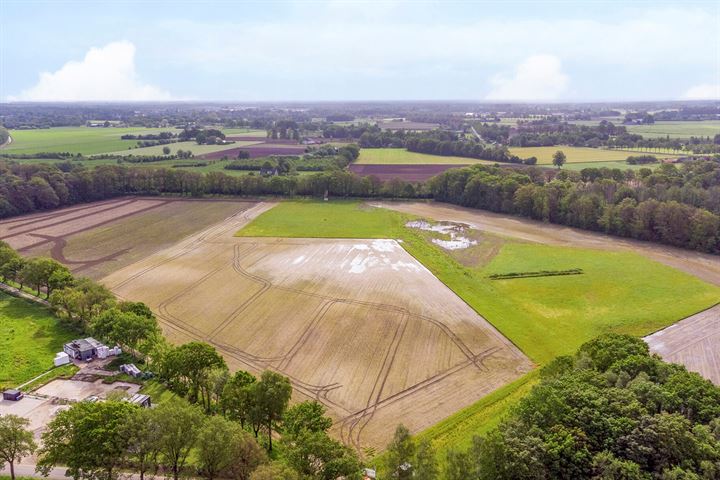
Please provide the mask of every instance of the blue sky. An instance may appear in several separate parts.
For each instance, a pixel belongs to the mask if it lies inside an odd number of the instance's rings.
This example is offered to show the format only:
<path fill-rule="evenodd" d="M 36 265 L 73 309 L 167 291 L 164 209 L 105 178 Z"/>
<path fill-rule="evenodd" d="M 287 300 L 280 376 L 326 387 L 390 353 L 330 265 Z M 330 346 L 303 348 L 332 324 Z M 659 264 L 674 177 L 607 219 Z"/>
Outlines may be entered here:
<path fill-rule="evenodd" d="M 648 100 L 720 97 L 720 2 L 520 1 L 253 1 L 68 1 L 0 0 L 0 100 L 216 100 L 220 101 L 445 99 L 581 101 L 586 100 Z"/>

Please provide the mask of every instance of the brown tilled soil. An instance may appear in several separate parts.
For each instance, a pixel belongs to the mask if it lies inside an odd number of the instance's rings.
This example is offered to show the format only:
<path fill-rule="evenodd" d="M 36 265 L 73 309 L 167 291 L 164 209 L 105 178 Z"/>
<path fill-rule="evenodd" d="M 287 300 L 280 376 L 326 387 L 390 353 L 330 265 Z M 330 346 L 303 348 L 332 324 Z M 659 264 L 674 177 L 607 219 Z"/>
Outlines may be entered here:
<path fill-rule="evenodd" d="M 0 222 L 0 237 L 22 253 L 29 256 L 42 255 L 49 256 L 69 266 L 74 272 L 93 278 L 99 278 L 113 271 L 136 261 L 158 250 L 172 245 L 181 239 L 252 205 L 252 203 L 227 200 L 196 200 L 177 198 L 134 198 L 123 198 L 8 219 Z"/>
<path fill-rule="evenodd" d="M 110 275 L 101 281 L 121 297 L 145 302 L 158 314 L 165 332 L 172 341 L 202 340 L 215 345 L 232 367 L 259 373 L 266 368 L 281 372 L 292 380 L 297 400 L 312 398 L 324 403 L 335 422 L 333 432 L 346 443 L 357 447 L 386 445 L 399 421 L 416 431 L 426 428 L 533 368 L 526 357 L 393 240 L 282 239 L 233 237 L 234 232 L 271 205 L 262 204 Z"/>

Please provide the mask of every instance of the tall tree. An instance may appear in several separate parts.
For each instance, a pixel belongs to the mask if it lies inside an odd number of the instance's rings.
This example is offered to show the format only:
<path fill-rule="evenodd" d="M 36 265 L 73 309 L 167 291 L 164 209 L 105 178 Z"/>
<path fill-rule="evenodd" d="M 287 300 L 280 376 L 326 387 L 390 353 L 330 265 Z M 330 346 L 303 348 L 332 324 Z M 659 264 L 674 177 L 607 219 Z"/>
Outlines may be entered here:
<path fill-rule="evenodd" d="M 36 450 L 37 446 L 34 441 L 32 432 L 27 429 L 29 425 L 29 420 L 15 415 L 10 414 L 8 415 L 0 416 L 0 459 L 0 465 L 9 464 L 11 480 L 15 480 L 15 463 L 25 457 L 30 455 Z"/>
<path fill-rule="evenodd" d="M 36 470 L 46 476 L 53 467 L 59 464 L 68 466 L 67 474 L 72 477 L 91 480 L 104 479 L 113 480 L 117 468 L 121 466 L 125 456 L 128 442 L 125 432 L 125 427 L 138 407 L 126 402 L 116 402 L 107 401 L 95 403 L 83 402 L 77 403 L 67 410 L 60 412 L 49 424 L 42 436 L 42 444 Z"/>
<path fill-rule="evenodd" d="M 325 407 L 317 401 L 304 401 L 293 406 L 288 409 L 283 416 L 283 434 L 297 435 L 304 430 L 311 432 L 326 432 L 332 425 L 332 420 L 325 415 Z"/>
<path fill-rule="evenodd" d="M 288 405 L 292 392 L 292 387 L 288 378 L 274 372 L 267 370 L 262 373 L 260 381 L 255 384 L 253 388 L 255 401 L 252 411 L 253 423 L 267 429 L 268 437 L 268 450 L 272 453 L 272 432 L 276 425 L 281 419 Z"/>
<path fill-rule="evenodd" d="M 396 478 L 400 480 L 408 480 L 414 477 L 414 464 L 416 448 L 415 443 L 408 430 L 404 425 L 400 424 L 396 429 L 392 440 L 387 449 L 386 463 L 388 471 Z"/>
<path fill-rule="evenodd" d="M 229 467 L 236 452 L 233 444 L 240 428 L 237 424 L 221 416 L 211 416 L 205 422 L 202 428 L 198 433 L 197 438 L 197 459 L 198 471 L 202 476 L 208 480 L 213 480 L 219 476 L 223 471 Z"/>
<path fill-rule="evenodd" d="M 142 408 L 136 411 L 126 424 L 124 435 L 128 438 L 127 454 L 130 467 L 140 475 L 140 480 L 144 480 L 146 472 L 152 467 L 157 465 L 158 456 L 160 452 L 160 440 L 161 432 L 157 423 L 154 410 Z"/>
<path fill-rule="evenodd" d="M 256 383 L 256 378 L 246 371 L 238 370 L 227 382 L 224 387 L 221 399 L 221 408 L 224 414 L 235 421 L 239 421 L 242 428 L 244 428 L 254 404 L 255 398 L 253 385 Z"/>
<path fill-rule="evenodd" d="M 557 167 L 558 167 L 559 170 L 566 162 L 566 156 L 564 152 L 560 150 L 557 150 L 553 155 L 553 165 Z"/>
<path fill-rule="evenodd" d="M 161 434 L 159 440 L 159 449 L 172 472 L 174 480 L 178 480 L 181 472 L 185 466 L 189 455 L 196 443 L 198 431 L 202 428 L 205 417 L 201 410 L 197 406 L 189 405 L 184 400 L 174 400 L 162 404 L 152 410 L 157 427 Z"/>

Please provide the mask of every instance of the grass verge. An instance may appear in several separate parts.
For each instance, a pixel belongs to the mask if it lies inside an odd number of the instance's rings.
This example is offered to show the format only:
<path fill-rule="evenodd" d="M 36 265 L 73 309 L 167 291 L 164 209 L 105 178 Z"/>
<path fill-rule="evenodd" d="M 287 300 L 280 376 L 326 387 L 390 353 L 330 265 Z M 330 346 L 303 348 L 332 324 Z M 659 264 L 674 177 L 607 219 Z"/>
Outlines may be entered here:
<path fill-rule="evenodd" d="M 76 332 L 65 326 L 46 308 L 27 300 L 16 298 L 0 292 L 0 386 L 14 387 L 39 375 L 52 367 L 55 353 L 61 351 L 63 344 L 71 340 L 76 336 Z"/>

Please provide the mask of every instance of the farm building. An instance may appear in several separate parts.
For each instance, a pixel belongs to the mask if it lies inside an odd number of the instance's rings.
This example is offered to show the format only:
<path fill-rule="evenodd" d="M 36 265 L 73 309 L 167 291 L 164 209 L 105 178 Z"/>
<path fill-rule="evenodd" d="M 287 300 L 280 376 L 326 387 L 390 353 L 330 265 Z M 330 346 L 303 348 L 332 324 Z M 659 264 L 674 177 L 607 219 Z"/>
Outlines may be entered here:
<path fill-rule="evenodd" d="M 139 378 L 142 374 L 141 370 L 135 365 L 133 364 L 124 364 L 120 366 L 120 371 L 135 378 Z"/>
<path fill-rule="evenodd" d="M 71 363 L 70 362 L 70 357 L 68 353 L 64 352 L 59 352 L 55 355 L 54 362 L 54 366 L 59 366 L 63 365 Z"/>
<path fill-rule="evenodd" d="M 14 389 L 8 389 L 3 392 L 3 400 L 14 401 L 18 401 L 22 399 L 23 398 L 23 394 L 18 390 Z"/>
<path fill-rule="evenodd" d="M 151 408 L 151 396 L 137 393 L 128 399 L 128 402 L 146 408 Z"/>
<path fill-rule="evenodd" d="M 105 358 L 108 354 L 109 348 L 91 337 L 74 340 L 64 345 L 63 350 L 70 358 L 84 361 L 86 360 L 90 360 L 98 356 Z M 104 352 L 105 356 L 101 356 Z"/>

